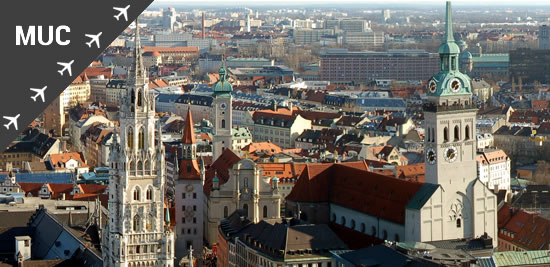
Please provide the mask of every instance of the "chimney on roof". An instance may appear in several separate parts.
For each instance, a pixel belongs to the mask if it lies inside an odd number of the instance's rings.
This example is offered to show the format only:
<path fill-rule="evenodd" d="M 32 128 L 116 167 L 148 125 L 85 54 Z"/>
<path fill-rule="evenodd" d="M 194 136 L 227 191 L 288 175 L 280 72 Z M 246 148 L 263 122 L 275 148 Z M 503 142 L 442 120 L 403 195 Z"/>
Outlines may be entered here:
<path fill-rule="evenodd" d="M 29 236 L 16 236 L 15 239 L 15 252 L 14 256 L 16 261 L 17 261 L 19 266 L 21 266 L 23 261 L 30 260 L 31 258 L 31 237 Z"/>

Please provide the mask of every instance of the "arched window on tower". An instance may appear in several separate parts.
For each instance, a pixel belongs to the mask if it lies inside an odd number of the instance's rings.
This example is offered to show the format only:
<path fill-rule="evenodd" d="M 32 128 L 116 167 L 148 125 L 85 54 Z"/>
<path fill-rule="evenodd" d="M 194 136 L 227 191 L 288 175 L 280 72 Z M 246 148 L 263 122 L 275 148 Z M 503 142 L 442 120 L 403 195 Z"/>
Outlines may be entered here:
<path fill-rule="evenodd" d="M 135 102 L 134 103 L 135 99 L 135 92 L 132 88 L 131 94 L 131 98 L 132 104 L 131 102 L 132 106 Z"/>
<path fill-rule="evenodd" d="M 146 192 L 146 199 L 148 200 L 152 200 L 152 189 L 150 188 L 148 188 Z"/>
<path fill-rule="evenodd" d="M 436 141 L 435 138 L 435 132 L 434 128 L 429 129 L 431 130 L 431 139 L 432 137 L 431 142 L 435 142 Z"/>
<path fill-rule="evenodd" d="M 431 142 L 431 129 L 429 128 L 428 127 L 427 132 L 426 136 L 427 134 L 427 140 L 426 138 L 427 142 Z"/>
<path fill-rule="evenodd" d="M 465 128 L 465 138 L 463 139 L 468 140 L 470 139 L 470 129 L 469 125 L 466 125 Z"/>
<path fill-rule="evenodd" d="M 222 119 L 221 124 L 221 128 L 225 128 L 226 127 L 225 123 L 226 125 L 225 120 L 226 119 Z"/>
<path fill-rule="evenodd" d="M 146 226 L 146 230 L 152 230 L 153 220 L 153 216 L 150 214 L 148 214 L 147 217 Z"/>
<path fill-rule="evenodd" d="M 127 144 L 128 148 L 132 149 L 133 147 L 134 141 L 134 137 L 133 128 L 131 127 L 128 128 L 127 137 Z"/>
<path fill-rule="evenodd" d="M 446 127 L 444 127 L 443 132 L 444 142 L 448 142 L 449 140 L 448 132 L 448 128 Z"/>
<path fill-rule="evenodd" d="M 142 96 L 143 98 L 142 91 L 140 90 L 138 90 L 138 94 L 137 105 L 141 107 L 142 105 Z"/>
<path fill-rule="evenodd" d="M 135 215 L 133 221 L 133 230 L 136 231 L 140 231 L 140 219 L 139 215 Z"/>
<path fill-rule="evenodd" d="M 140 193 L 141 195 L 139 187 L 137 187 L 134 189 L 133 196 L 133 200 L 138 201 L 140 201 Z"/>
<path fill-rule="evenodd" d="M 456 141 L 460 140 L 460 132 L 459 127 L 457 124 L 454 128 L 454 141 Z"/>
<path fill-rule="evenodd" d="M 145 128 L 141 127 L 139 132 L 138 141 L 138 147 L 139 149 L 143 149 L 144 147 L 144 129 Z"/>

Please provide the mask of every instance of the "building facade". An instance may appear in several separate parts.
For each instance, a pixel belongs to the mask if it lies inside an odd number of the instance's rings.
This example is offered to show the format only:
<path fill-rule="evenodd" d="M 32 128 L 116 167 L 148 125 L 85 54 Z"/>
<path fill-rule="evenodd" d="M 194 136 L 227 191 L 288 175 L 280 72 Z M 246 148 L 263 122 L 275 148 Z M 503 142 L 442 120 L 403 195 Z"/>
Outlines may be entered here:
<path fill-rule="evenodd" d="M 141 49 L 139 39 L 139 27 L 136 31 L 135 61 L 129 73 L 129 85 L 120 110 L 120 143 L 115 141 L 110 156 L 110 168 L 108 214 L 109 221 L 103 230 L 101 243 L 104 266 L 174 266 L 174 235 L 170 228 L 170 221 L 168 208 L 164 209 L 165 161 L 164 148 L 160 139 L 161 134 L 160 125 L 155 117 L 154 98 L 148 89 L 148 79 L 143 65 Z"/>
<path fill-rule="evenodd" d="M 477 164 L 478 176 L 481 181 L 486 184 L 488 188 L 495 190 L 496 193 L 499 190 L 505 190 L 510 191 L 510 185 L 511 161 L 510 159 L 503 150 L 487 149 L 482 152 L 478 153 L 477 158 Z"/>
<path fill-rule="evenodd" d="M 390 50 L 386 52 L 350 52 L 346 49 L 328 49 L 321 52 L 320 61 L 319 73 L 321 80 L 336 82 L 366 83 L 378 80 L 398 80 L 402 81 L 413 80 L 427 80 L 435 73 L 439 71 L 439 55 L 421 50 Z"/>

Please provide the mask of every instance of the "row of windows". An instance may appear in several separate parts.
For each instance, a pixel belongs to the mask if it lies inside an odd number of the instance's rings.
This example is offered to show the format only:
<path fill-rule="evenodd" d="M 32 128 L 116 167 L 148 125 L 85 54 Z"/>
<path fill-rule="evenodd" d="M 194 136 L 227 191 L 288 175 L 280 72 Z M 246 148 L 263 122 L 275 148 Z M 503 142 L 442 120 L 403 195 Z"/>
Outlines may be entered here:
<path fill-rule="evenodd" d="M 186 218 L 184 217 L 183 216 L 181 220 L 184 225 L 186 222 Z M 196 221 L 196 217 L 193 217 L 192 219 L 192 223 L 195 224 L 196 224 L 197 220 Z"/>
<path fill-rule="evenodd" d="M 187 193 L 182 193 L 182 199 L 186 199 L 187 195 Z M 197 198 L 197 193 L 192 193 L 192 198 L 195 199 Z"/>
<path fill-rule="evenodd" d="M 434 128 L 428 128 L 427 131 L 427 142 L 435 142 L 435 132 Z M 460 140 L 460 129 L 458 125 L 457 124 L 454 128 L 453 142 L 454 141 L 455 142 Z M 466 125 L 464 131 L 464 140 L 469 140 L 471 135 L 471 131 L 469 125 Z M 443 132 L 443 136 L 444 142 L 449 142 L 449 135 L 448 128 L 444 126 Z"/>
<path fill-rule="evenodd" d="M 356 220 L 352 219 L 349 224 L 349 228 L 356 231 L 360 231 L 362 233 L 373 236 L 374 237 L 378 237 L 377 228 L 374 226 L 371 227 L 370 232 L 371 233 L 367 232 L 367 228 L 365 223 L 361 223 L 360 227 L 356 230 Z M 348 225 L 346 225 L 346 218 L 345 216 L 341 216 L 340 220 L 340 224 L 344 226 L 348 227 Z M 384 229 L 382 232 L 382 238 L 383 240 L 387 240 L 388 236 L 388 232 Z M 392 241 L 399 242 L 400 238 L 398 234 L 394 234 L 394 240 Z M 336 214 L 332 213 L 332 221 L 336 223 L 337 217 L 336 219 Z"/>
<path fill-rule="evenodd" d="M 136 187 L 133 192 L 133 200 L 136 201 L 141 201 L 141 190 L 138 185 Z M 153 198 L 153 192 L 152 188 L 148 188 L 146 191 L 146 200 L 152 200 Z"/>

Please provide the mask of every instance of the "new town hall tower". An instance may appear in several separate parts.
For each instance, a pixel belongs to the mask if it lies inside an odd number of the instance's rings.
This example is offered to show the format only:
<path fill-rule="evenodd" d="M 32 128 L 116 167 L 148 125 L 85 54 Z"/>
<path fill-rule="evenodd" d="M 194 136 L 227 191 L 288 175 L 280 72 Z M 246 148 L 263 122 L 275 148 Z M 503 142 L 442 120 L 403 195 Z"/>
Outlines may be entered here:
<path fill-rule="evenodd" d="M 170 228 L 169 215 L 164 209 L 165 161 L 165 152 L 160 139 L 160 125 L 155 117 L 155 99 L 148 89 L 148 80 L 142 57 L 142 52 L 140 44 L 139 27 L 137 27 L 135 40 L 135 60 L 128 74 L 128 84 L 126 94 L 121 105 L 120 116 L 120 143 L 116 142 L 116 138 L 111 150 L 110 158 L 109 203 L 108 201 L 109 220 L 102 232 L 102 253 L 105 266 L 173 266 L 174 256 L 174 235 Z M 154 134 L 156 126 L 158 133 Z"/>

